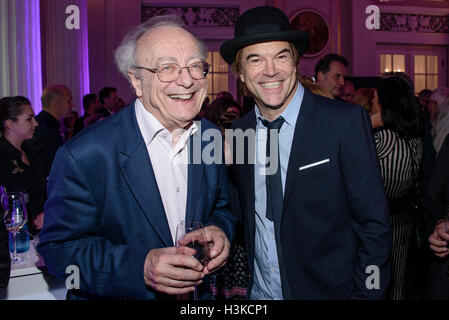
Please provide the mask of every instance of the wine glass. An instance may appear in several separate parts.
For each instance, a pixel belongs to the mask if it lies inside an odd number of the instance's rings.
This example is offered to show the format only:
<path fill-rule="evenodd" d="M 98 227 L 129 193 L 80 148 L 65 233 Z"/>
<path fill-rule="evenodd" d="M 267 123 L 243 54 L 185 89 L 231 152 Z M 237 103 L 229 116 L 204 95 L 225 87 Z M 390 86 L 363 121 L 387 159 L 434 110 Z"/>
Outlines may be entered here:
<path fill-rule="evenodd" d="M 3 209 L 5 208 L 4 200 L 7 195 L 7 194 L 6 190 L 4 186 L 0 186 L 0 204 Z"/>
<path fill-rule="evenodd" d="M 4 210 L 4 214 L 3 218 L 5 227 L 12 235 L 14 240 L 14 252 L 11 261 L 13 264 L 17 264 L 26 260 L 17 255 L 16 236 L 20 230 L 27 222 L 27 212 L 25 198 L 23 192 L 15 192 L 13 193 L 8 193 L 2 197 L 2 205 Z"/>
<path fill-rule="evenodd" d="M 443 221 L 444 225 L 444 229 L 445 233 L 448 233 L 449 235 L 449 204 L 446 208 L 446 212 L 444 218 L 443 216 L 444 223 Z"/>
<path fill-rule="evenodd" d="M 181 221 L 178 225 L 176 231 L 176 245 L 179 246 L 179 241 L 186 236 L 190 237 L 190 241 L 187 246 L 196 250 L 196 253 L 192 256 L 195 258 L 204 266 L 210 261 L 209 246 L 203 225 L 201 222 L 189 222 Z M 198 300 L 198 294 L 197 285 L 195 285 L 194 296 L 194 300 Z"/>

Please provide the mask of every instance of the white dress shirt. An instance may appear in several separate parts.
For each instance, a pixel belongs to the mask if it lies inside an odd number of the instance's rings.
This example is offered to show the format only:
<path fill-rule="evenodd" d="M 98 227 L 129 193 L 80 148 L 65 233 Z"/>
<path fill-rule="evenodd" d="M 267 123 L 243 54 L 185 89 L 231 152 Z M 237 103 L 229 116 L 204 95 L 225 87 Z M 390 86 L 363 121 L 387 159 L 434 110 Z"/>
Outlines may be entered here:
<path fill-rule="evenodd" d="M 138 125 L 146 145 L 161 197 L 174 244 L 176 246 L 176 229 L 181 220 L 185 220 L 187 196 L 188 168 L 188 155 L 187 144 L 190 136 L 194 134 L 197 130 L 197 126 L 194 122 L 190 127 L 181 134 L 175 146 L 172 145 L 173 134 L 169 131 L 148 111 L 145 108 L 141 101 L 137 99 L 135 105 L 136 116 Z"/>

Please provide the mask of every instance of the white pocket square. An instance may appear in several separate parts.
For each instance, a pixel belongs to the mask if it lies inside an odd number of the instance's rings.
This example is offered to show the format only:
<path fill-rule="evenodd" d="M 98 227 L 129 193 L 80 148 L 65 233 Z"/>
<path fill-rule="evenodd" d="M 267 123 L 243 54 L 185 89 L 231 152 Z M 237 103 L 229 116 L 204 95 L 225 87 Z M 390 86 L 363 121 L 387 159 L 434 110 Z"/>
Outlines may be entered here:
<path fill-rule="evenodd" d="M 299 168 L 299 171 L 307 169 L 313 167 L 324 164 L 325 163 L 330 162 L 330 159 L 326 159 L 321 161 L 320 161 L 306 165 Z"/>

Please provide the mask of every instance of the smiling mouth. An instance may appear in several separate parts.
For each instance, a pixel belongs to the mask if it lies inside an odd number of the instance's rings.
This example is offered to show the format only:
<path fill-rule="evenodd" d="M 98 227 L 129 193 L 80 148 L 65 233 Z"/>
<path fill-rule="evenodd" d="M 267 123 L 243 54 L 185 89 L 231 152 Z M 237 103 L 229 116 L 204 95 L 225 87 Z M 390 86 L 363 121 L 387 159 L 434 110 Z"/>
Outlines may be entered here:
<path fill-rule="evenodd" d="M 283 82 L 279 81 L 275 81 L 277 82 L 271 82 L 261 83 L 261 86 L 264 88 L 270 89 L 274 88 L 278 88 L 281 84 Z"/>
<path fill-rule="evenodd" d="M 169 95 L 170 98 L 176 100 L 189 100 L 193 97 L 194 93 L 189 93 L 191 94 L 175 94 Z"/>

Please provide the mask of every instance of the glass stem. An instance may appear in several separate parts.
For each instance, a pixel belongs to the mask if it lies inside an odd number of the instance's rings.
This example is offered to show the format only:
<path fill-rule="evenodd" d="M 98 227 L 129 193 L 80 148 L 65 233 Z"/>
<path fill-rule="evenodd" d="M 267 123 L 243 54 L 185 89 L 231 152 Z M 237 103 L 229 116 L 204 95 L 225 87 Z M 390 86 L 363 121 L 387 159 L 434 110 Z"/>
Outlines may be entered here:
<path fill-rule="evenodd" d="M 14 235 L 13 233 L 14 241 L 14 253 L 13 258 L 14 262 L 16 261 L 17 257 L 17 252 L 16 248 L 17 250 L 16 245 L 17 240 L 16 236 L 17 238 L 17 233 L 15 233 Z"/>
<path fill-rule="evenodd" d="M 198 289 L 196 284 L 194 287 L 194 300 L 198 300 Z"/>

